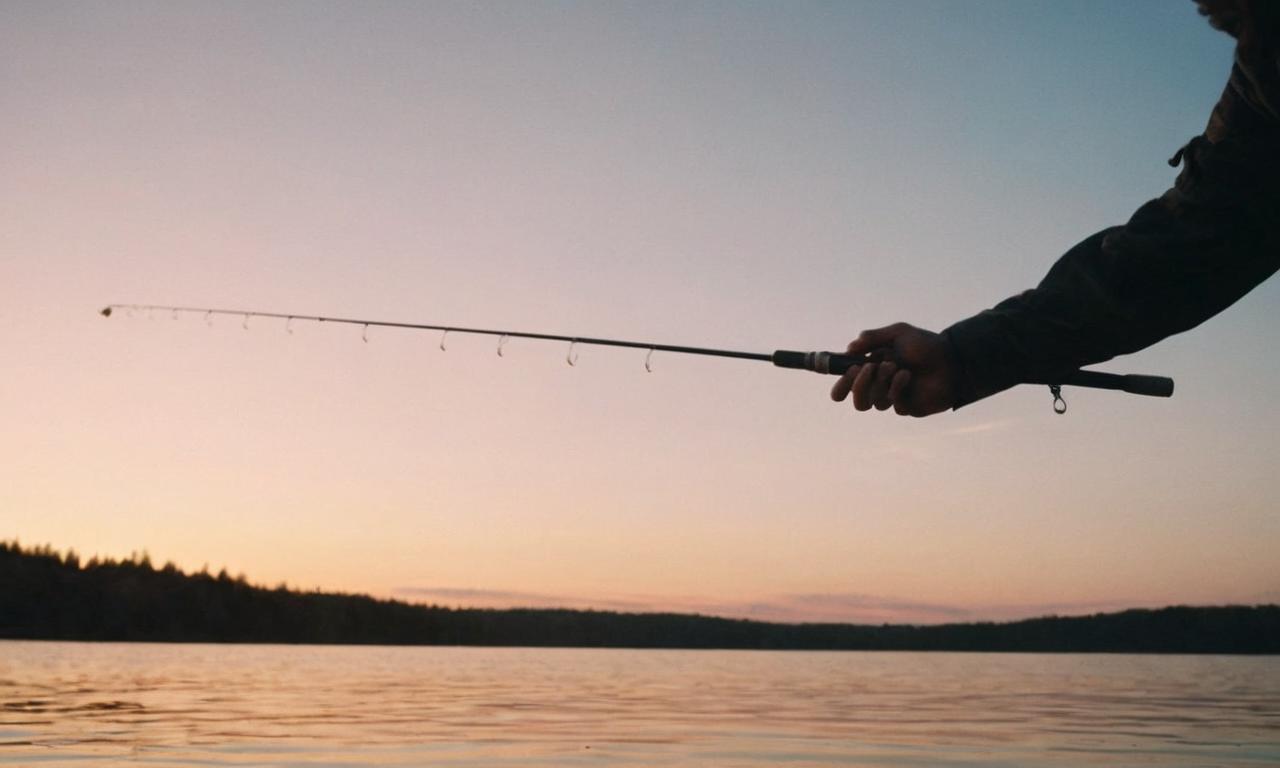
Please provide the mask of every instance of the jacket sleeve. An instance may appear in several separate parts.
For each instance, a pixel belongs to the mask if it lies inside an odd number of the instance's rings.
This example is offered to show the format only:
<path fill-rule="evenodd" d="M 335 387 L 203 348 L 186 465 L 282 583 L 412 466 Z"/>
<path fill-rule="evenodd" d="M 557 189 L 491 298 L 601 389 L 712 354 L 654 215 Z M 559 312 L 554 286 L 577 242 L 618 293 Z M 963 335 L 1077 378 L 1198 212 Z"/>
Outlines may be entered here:
<path fill-rule="evenodd" d="M 1023 382 L 1050 381 L 1081 366 L 1139 350 L 1166 337 L 1191 328 L 1226 308 L 1280 268 L 1280 154 L 1277 131 L 1273 128 L 1229 137 L 1215 143 L 1198 136 L 1170 161 L 1185 164 L 1172 190 L 1139 208 L 1126 225 L 1098 232 L 1066 252 L 1038 286 L 944 330 L 960 368 L 955 398 L 956 408 Z"/>

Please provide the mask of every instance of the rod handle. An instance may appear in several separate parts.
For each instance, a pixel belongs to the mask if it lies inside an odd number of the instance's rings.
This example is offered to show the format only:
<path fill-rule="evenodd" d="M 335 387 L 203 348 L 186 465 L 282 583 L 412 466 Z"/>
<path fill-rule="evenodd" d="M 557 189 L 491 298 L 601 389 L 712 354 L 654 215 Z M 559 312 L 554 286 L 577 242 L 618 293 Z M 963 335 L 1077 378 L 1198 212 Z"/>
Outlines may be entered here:
<path fill-rule="evenodd" d="M 1116 390 L 1138 395 L 1158 397 L 1171 397 L 1174 391 L 1174 381 L 1168 377 L 1134 374 L 1114 374 L 1080 369 L 1063 376 L 1057 384 Z"/>
<path fill-rule="evenodd" d="M 839 353 L 820 351 L 803 352 L 799 351 L 777 350 L 772 355 L 771 360 L 774 365 L 780 367 L 807 370 L 823 374 L 843 375 L 851 366 L 884 361 L 885 355 L 883 350 L 874 351 L 865 356 L 856 356 Z"/>
<path fill-rule="evenodd" d="M 1079 369 L 1052 381 L 1035 381 L 1026 383 L 1075 386 L 1114 390 L 1139 395 L 1159 397 L 1171 397 L 1174 390 L 1174 381 L 1167 377 L 1135 374 L 1117 374 Z M 883 361 L 886 353 L 880 349 L 862 357 L 823 351 L 806 352 L 785 350 L 778 350 L 771 355 L 774 366 L 807 370 L 830 375 L 842 375 L 853 365 Z"/>

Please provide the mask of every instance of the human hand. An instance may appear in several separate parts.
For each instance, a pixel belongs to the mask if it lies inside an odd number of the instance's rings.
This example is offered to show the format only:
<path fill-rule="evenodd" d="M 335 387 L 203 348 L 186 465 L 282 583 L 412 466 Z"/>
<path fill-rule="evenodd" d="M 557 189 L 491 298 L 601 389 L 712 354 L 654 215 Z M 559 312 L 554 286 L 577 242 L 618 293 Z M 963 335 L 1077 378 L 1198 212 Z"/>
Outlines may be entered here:
<path fill-rule="evenodd" d="M 877 350 L 885 353 L 883 362 L 871 362 L 851 367 L 834 385 L 830 395 L 835 402 L 844 401 L 851 393 L 854 407 L 861 412 L 873 407 L 884 411 L 892 406 L 897 414 L 921 417 L 947 410 L 954 405 L 954 388 L 958 372 L 946 339 L 940 335 L 902 322 L 885 327 L 864 331 L 847 348 L 847 354 L 858 356 Z"/>

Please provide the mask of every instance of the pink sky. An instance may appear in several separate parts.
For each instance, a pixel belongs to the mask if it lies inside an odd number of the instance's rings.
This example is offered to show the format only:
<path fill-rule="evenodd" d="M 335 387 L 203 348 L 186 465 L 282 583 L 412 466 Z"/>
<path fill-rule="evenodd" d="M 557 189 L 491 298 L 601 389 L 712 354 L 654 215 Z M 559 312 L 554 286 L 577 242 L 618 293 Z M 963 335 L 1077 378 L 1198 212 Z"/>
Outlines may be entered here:
<path fill-rule="evenodd" d="M 911 421 L 830 404 L 825 379 L 751 363 L 657 355 L 647 375 L 641 353 L 586 348 L 571 369 L 560 346 L 514 341 L 497 358 L 492 340 L 456 337 L 442 354 L 435 334 L 320 326 L 216 320 L 97 316 L 106 302 L 177 303 L 538 330 L 756 350 L 840 347 L 862 328 L 904 318 L 936 329 L 1028 286 L 1075 240 L 1118 221 L 1173 180 L 1164 159 L 1201 127 L 1230 64 L 1230 42 L 1184 7 L 1150 6 L 1142 18 L 1111 4 L 902 15 L 893 4 L 845 7 L 513 5 L 39 5 L 0 7 L 0 309 L 0 537 L 117 556 L 146 548 L 156 560 L 246 572 L 251 580 L 465 604 L 547 604 L 687 610 L 789 620 L 938 621 L 1178 603 L 1258 602 L 1280 594 L 1275 330 L 1280 286 L 1268 283 L 1215 321 L 1108 369 L 1173 375 L 1179 385 L 1173 401 L 1069 391 L 1070 413 L 1055 417 L 1044 389 L 1027 387 L 935 419 Z"/>

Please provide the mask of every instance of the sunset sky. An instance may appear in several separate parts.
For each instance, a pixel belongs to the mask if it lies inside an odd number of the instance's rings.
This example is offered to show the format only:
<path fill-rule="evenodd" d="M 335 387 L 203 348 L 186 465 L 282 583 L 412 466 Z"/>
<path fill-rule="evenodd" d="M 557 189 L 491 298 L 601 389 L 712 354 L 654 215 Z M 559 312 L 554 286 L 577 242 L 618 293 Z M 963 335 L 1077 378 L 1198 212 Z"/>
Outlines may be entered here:
<path fill-rule="evenodd" d="M 498 358 L 493 339 L 410 332 L 342 327 L 228 319 L 97 316 L 107 302 L 201 305 L 616 337 L 750 350 L 842 348 L 861 329 L 904 319 L 936 330 L 1035 284 L 1061 252 L 1167 189 L 1176 174 L 1164 161 L 1202 128 L 1230 68 L 1232 41 L 1199 18 L 1192 2 L 568 3 L 0 3 L 0 537 L 119 557 L 146 548 L 157 561 L 242 571 L 254 582 L 357 591 L 451 605 L 562 605 L 699 611 L 760 618 L 930 622 L 1166 604 L 1279 601 L 1280 280 L 1272 280 L 1202 327 L 1102 369 L 1173 376 L 1179 389 L 1171 401 L 1067 389 L 1068 414 L 1055 416 L 1045 387 L 1022 387 L 955 412 L 917 421 L 831 403 L 827 378 L 755 363 L 656 354 L 646 374 L 643 352 L 585 347 L 571 369 L 563 345 L 514 340 Z"/>

